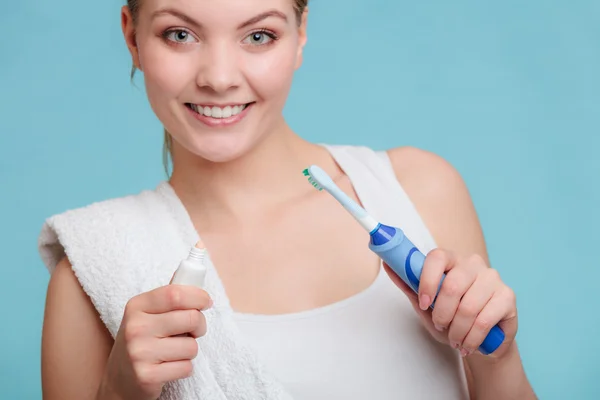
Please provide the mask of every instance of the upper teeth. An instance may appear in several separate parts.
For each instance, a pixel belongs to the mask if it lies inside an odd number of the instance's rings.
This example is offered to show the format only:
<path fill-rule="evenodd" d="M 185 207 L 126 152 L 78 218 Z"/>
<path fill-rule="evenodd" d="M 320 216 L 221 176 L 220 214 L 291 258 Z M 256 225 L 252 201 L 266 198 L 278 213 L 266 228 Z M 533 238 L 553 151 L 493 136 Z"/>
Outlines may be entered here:
<path fill-rule="evenodd" d="M 228 118 L 232 116 L 236 115 L 242 112 L 246 107 L 246 105 L 242 105 L 228 106 L 222 108 L 215 106 L 211 107 L 199 105 L 191 104 L 191 108 L 195 111 L 205 116 L 219 119 L 220 118 Z"/>

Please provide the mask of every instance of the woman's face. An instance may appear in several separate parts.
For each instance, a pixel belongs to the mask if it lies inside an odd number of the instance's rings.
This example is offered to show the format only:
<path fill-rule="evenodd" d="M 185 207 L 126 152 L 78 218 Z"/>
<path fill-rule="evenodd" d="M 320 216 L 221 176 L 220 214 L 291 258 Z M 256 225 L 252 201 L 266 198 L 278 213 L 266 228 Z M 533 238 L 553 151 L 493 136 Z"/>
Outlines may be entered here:
<path fill-rule="evenodd" d="M 276 129 L 283 121 L 282 113 L 292 82 L 294 71 L 301 65 L 302 51 L 305 40 L 306 17 L 299 26 L 292 0 L 141 0 L 135 28 L 127 8 L 123 9 L 123 30 L 135 64 L 144 74 L 146 91 L 152 109 L 180 146 L 207 160 L 217 162 L 232 160 L 244 154 L 266 135 Z"/>

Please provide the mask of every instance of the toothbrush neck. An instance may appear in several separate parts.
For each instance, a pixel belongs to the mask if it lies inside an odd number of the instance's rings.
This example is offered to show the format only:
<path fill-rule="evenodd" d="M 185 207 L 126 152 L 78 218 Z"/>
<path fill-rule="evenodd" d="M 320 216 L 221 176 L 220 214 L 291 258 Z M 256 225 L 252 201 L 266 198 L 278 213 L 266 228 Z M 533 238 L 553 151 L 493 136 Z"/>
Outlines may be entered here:
<path fill-rule="evenodd" d="M 347 195 L 339 189 L 336 188 L 335 190 L 329 190 L 329 192 L 359 223 L 367 232 L 371 234 L 375 230 L 379 227 L 379 222 L 371 216 L 359 205 L 352 199 Z"/>

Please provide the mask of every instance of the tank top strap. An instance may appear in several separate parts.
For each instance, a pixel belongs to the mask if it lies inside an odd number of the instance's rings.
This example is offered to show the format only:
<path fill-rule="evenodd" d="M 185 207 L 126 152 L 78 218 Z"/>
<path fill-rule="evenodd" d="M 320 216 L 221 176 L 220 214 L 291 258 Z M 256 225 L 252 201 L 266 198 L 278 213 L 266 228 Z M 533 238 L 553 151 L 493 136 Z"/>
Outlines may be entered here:
<path fill-rule="evenodd" d="M 362 205 L 371 215 L 382 223 L 399 227 L 422 252 L 427 253 L 436 247 L 435 241 L 410 198 L 398 180 L 387 151 L 376 151 L 368 147 L 360 146 L 336 145 L 324 145 L 328 150 L 336 162 L 348 177 Z"/>

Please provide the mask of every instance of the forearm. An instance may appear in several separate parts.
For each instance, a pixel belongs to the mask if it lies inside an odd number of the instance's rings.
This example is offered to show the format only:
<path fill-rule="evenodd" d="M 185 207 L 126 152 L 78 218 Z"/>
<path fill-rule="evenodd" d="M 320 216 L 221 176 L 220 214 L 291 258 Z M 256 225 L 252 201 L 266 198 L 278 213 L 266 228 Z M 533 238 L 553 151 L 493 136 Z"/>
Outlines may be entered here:
<path fill-rule="evenodd" d="M 124 400 L 121 396 L 117 395 L 108 385 L 103 382 L 100 386 L 96 397 L 95 400 Z"/>
<path fill-rule="evenodd" d="M 118 380 L 114 373 L 115 369 L 107 366 L 105 369 L 95 400 L 138 400 L 141 398 L 137 397 L 134 396 L 136 395 L 119 393 L 121 391 L 116 389 L 115 383 L 119 381 Z"/>
<path fill-rule="evenodd" d="M 497 360 L 490 357 L 481 355 L 477 353 L 466 358 L 467 367 L 470 373 L 471 383 L 475 400 L 538 400 L 526 376 L 518 350 L 515 342 L 513 345 L 502 358 Z"/>

